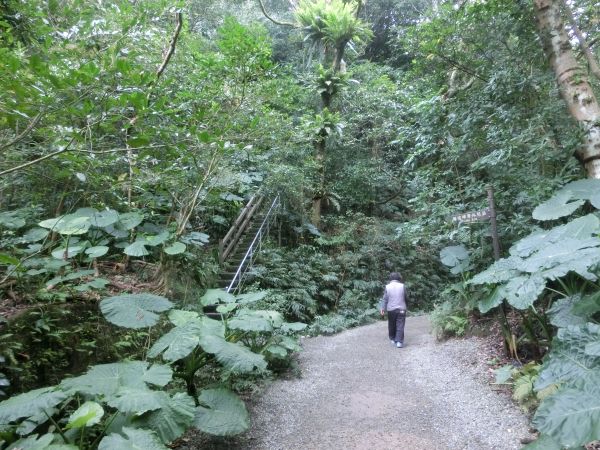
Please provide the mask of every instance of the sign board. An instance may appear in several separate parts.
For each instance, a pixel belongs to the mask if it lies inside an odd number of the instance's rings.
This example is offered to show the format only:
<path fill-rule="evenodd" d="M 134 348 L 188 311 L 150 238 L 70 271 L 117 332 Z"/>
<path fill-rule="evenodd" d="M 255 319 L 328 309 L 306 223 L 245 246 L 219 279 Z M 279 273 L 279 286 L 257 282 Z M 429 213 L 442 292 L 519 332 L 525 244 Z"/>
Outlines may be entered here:
<path fill-rule="evenodd" d="M 499 237 L 497 229 L 496 212 L 493 191 L 492 187 L 488 185 L 487 190 L 489 207 L 485 209 L 478 211 L 455 214 L 451 216 L 451 221 L 458 224 L 463 223 L 472 223 L 490 220 L 491 234 L 493 243 L 494 255 L 495 260 L 500 260 L 500 246 Z"/>
<path fill-rule="evenodd" d="M 473 212 L 469 212 L 458 214 L 453 215 L 451 218 L 452 222 L 459 223 L 470 223 L 489 220 L 492 216 L 489 208 L 478 211 Z"/>

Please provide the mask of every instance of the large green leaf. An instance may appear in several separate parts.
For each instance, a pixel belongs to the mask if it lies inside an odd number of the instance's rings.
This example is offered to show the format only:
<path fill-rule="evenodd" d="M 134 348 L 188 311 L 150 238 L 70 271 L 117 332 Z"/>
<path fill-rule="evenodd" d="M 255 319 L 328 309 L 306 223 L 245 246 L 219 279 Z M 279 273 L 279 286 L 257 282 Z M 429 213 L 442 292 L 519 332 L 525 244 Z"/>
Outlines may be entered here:
<path fill-rule="evenodd" d="M 569 192 L 574 199 L 585 200 L 589 199 L 596 194 L 600 192 L 600 180 L 596 179 L 581 179 L 569 183 L 562 187 L 556 194 L 561 194 L 565 192 Z"/>
<path fill-rule="evenodd" d="M 177 326 L 186 324 L 188 322 L 195 320 L 199 318 L 199 314 L 193 311 L 179 310 L 176 309 L 169 311 L 168 316 L 170 322 Z"/>
<path fill-rule="evenodd" d="M 450 268 L 451 273 L 456 274 L 462 273 L 470 268 L 470 258 L 467 250 L 464 246 L 461 245 L 457 246 L 450 246 L 443 248 L 440 252 L 440 259 L 443 264 Z"/>
<path fill-rule="evenodd" d="M 177 393 L 170 398 L 166 393 L 161 392 L 159 397 L 160 405 L 160 409 L 153 411 L 147 413 L 133 420 L 134 425 L 150 429 L 157 433 L 164 443 L 170 442 L 178 438 L 186 432 L 193 422 L 195 413 L 195 403 L 192 397 L 184 393 Z"/>
<path fill-rule="evenodd" d="M 46 238 L 49 234 L 49 230 L 42 228 L 34 228 L 27 231 L 21 238 L 23 242 L 30 243 L 38 242 Z"/>
<path fill-rule="evenodd" d="M 591 342 L 587 343 L 584 350 L 587 355 L 593 356 L 600 357 L 600 336 L 599 339 L 594 342 Z"/>
<path fill-rule="evenodd" d="M 61 389 L 71 394 L 77 392 L 90 395 L 101 395 L 108 399 L 114 398 L 123 387 L 143 390 L 147 388 L 146 384 L 150 384 L 162 387 L 169 383 L 172 378 L 172 369 L 168 366 L 157 364 L 151 365 L 147 362 L 141 361 L 128 361 L 118 363 L 106 364 L 93 366 L 86 374 L 78 377 L 63 380 L 60 385 Z"/>
<path fill-rule="evenodd" d="M 87 401 L 81 405 L 78 409 L 71 414 L 66 427 L 67 429 L 76 428 L 88 427 L 99 423 L 104 414 L 104 410 L 99 403 L 92 401 Z"/>
<path fill-rule="evenodd" d="M 278 328 L 282 326 L 284 322 L 283 316 L 280 312 L 273 310 L 242 310 L 239 314 L 248 314 L 261 317 L 266 319 L 270 321 L 270 322 L 274 328 Z"/>
<path fill-rule="evenodd" d="M 208 289 L 205 294 L 201 297 L 200 301 L 203 306 L 207 306 L 214 305 L 220 303 L 230 303 L 235 302 L 235 296 L 226 292 L 222 289 Z"/>
<path fill-rule="evenodd" d="M 263 356 L 255 353 L 241 344 L 228 342 L 221 337 L 213 335 L 203 335 L 200 340 L 200 344 L 205 352 L 213 354 L 219 363 L 232 372 L 241 373 L 252 372 L 255 368 L 259 370 L 265 370 L 267 366 Z"/>
<path fill-rule="evenodd" d="M 525 258 L 536 252 L 545 248 L 548 244 L 552 244 L 560 242 L 566 238 L 584 240 L 596 236 L 600 231 L 600 219 L 592 214 L 575 219 L 564 225 L 555 227 L 550 230 L 538 231 L 520 240 L 511 247 L 510 251 L 511 255 L 518 256 Z"/>
<path fill-rule="evenodd" d="M 21 263 L 19 259 L 12 256 L 6 254 L 0 253 L 0 264 L 7 265 L 12 265 L 17 266 Z"/>
<path fill-rule="evenodd" d="M 515 276 L 519 274 L 523 261 L 520 257 L 512 256 L 511 257 L 498 260 L 494 264 L 484 271 L 474 276 L 469 282 L 471 284 L 484 284 L 489 283 L 489 284 L 509 281 Z"/>
<path fill-rule="evenodd" d="M 141 388 L 121 387 L 107 404 L 125 414 L 140 415 L 149 411 L 160 409 L 162 407 L 161 396 L 167 395 L 165 392 L 155 391 L 145 388 Z"/>
<path fill-rule="evenodd" d="M 505 365 L 499 368 L 494 370 L 495 376 L 495 384 L 504 384 L 508 382 L 512 377 L 515 367 L 509 364 L 510 365 Z"/>
<path fill-rule="evenodd" d="M 506 291 L 504 286 L 497 286 L 490 295 L 481 300 L 478 304 L 478 309 L 484 314 L 496 307 L 499 306 L 506 297 Z"/>
<path fill-rule="evenodd" d="M 19 217 L 19 211 L 5 211 L 0 213 L 0 227 L 4 227 L 10 229 L 18 229 L 23 227 L 26 225 L 26 221 L 21 217 Z"/>
<path fill-rule="evenodd" d="M 227 315 L 236 309 L 240 305 L 237 303 L 230 303 L 226 304 L 219 304 L 216 308 L 216 312 L 220 313 L 221 314 Z"/>
<path fill-rule="evenodd" d="M 142 378 L 144 382 L 150 384 L 161 387 L 165 386 L 172 380 L 173 372 L 170 366 L 159 364 L 154 364 L 145 368 L 142 373 Z M 139 363 L 136 361 L 132 361 L 129 363 Z"/>
<path fill-rule="evenodd" d="M 584 325 L 587 321 L 587 317 L 581 315 L 577 315 L 572 312 L 572 309 L 574 305 L 581 301 L 581 295 L 574 295 L 576 296 L 567 297 L 556 301 L 547 312 L 551 319 L 550 320 L 551 324 L 558 327 L 566 327 L 570 325 Z"/>
<path fill-rule="evenodd" d="M 283 358 L 287 357 L 287 350 L 283 347 L 279 345 L 275 344 L 271 344 L 267 346 L 266 351 L 274 357 L 283 359 Z"/>
<path fill-rule="evenodd" d="M 109 322 L 122 327 L 135 329 L 149 327 L 155 325 L 159 319 L 158 313 L 171 309 L 174 305 L 166 298 L 152 294 L 143 293 L 141 294 L 125 294 L 104 299 L 100 302 L 100 308 L 105 317 Z"/>
<path fill-rule="evenodd" d="M 202 326 L 201 320 L 194 319 L 172 329 L 161 337 L 151 348 L 147 355 L 152 358 L 156 357 L 162 353 L 165 360 L 173 362 L 186 357 L 199 345 Z"/>
<path fill-rule="evenodd" d="M 270 320 L 258 314 L 253 314 L 250 312 L 246 312 L 230 319 L 228 322 L 228 326 L 232 329 L 255 332 L 269 332 L 273 331 L 273 326 Z"/>
<path fill-rule="evenodd" d="M 574 219 L 564 225 L 552 229 L 549 234 L 549 240 L 552 242 L 560 242 L 563 238 L 568 237 L 584 240 L 586 239 L 597 236 L 600 231 L 600 220 L 595 214 L 588 214 L 588 215 Z"/>
<path fill-rule="evenodd" d="M 280 345 L 288 350 L 293 351 L 300 351 L 301 349 L 300 345 L 298 343 L 297 339 L 294 338 L 289 336 L 279 335 L 281 336 L 277 336 L 277 341 Z"/>
<path fill-rule="evenodd" d="M 41 227 L 46 228 L 63 235 L 78 235 L 85 234 L 89 229 L 91 225 L 91 220 L 89 216 L 83 216 L 76 214 L 70 214 L 59 217 L 45 220 L 37 224 Z"/>
<path fill-rule="evenodd" d="M 600 376 L 596 376 L 595 380 L 584 383 L 580 383 L 577 387 L 562 389 L 553 395 L 545 398 L 541 403 L 535 414 L 533 421 L 534 426 L 541 432 L 550 436 L 563 447 L 572 448 L 576 446 L 581 446 L 592 441 L 600 439 Z"/>
<path fill-rule="evenodd" d="M 200 405 L 196 410 L 194 425 L 200 430 L 206 433 L 219 436 L 229 436 L 238 434 L 247 430 L 249 426 L 249 416 L 244 404 L 233 392 L 223 389 L 212 389 L 202 391 L 199 397 Z"/>
<path fill-rule="evenodd" d="M 546 358 L 534 388 L 539 391 L 553 384 L 571 384 L 579 380 L 585 380 L 592 376 L 595 372 L 600 371 L 600 357 L 586 353 L 586 345 L 600 341 L 600 325 L 589 323 L 579 326 L 574 325 L 559 329 L 550 352 Z"/>
<path fill-rule="evenodd" d="M 117 223 L 118 228 L 126 230 L 130 230 L 134 228 L 140 224 L 143 220 L 143 215 L 135 212 L 131 212 L 129 213 L 125 213 L 119 214 L 119 220 Z"/>
<path fill-rule="evenodd" d="M 109 247 L 105 246 L 95 246 L 89 248 L 85 250 L 85 254 L 89 256 L 91 258 L 97 258 L 103 256 L 109 251 Z"/>
<path fill-rule="evenodd" d="M 202 334 L 203 336 L 210 335 L 218 336 L 224 339 L 225 335 L 225 327 L 223 323 L 219 320 L 211 319 L 203 315 L 202 320 L 202 329 L 203 327 Z"/>
<path fill-rule="evenodd" d="M 236 296 L 236 302 L 242 304 L 254 303 L 263 299 L 269 294 L 269 291 L 264 290 L 260 291 L 242 294 Z"/>
<path fill-rule="evenodd" d="M 553 279 L 563 276 L 572 271 L 592 280 L 596 279 L 595 275 L 589 273 L 587 269 L 591 266 L 598 264 L 600 260 L 600 239 L 596 238 L 591 238 L 582 240 L 573 238 L 565 238 L 560 242 L 546 246 L 523 261 L 523 270 L 531 273 L 544 271 L 545 278 Z"/>
<path fill-rule="evenodd" d="M 145 429 L 125 428 L 121 429 L 125 436 L 114 433 L 104 437 L 99 443 L 98 450 L 168 450 L 168 448 L 163 444 L 158 436 L 152 431 Z"/>
<path fill-rule="evenodd" d="M 123 252 L 128 255 L 135 257 L 145 256 L 150 254 L 146 247 L 145 248 L 146 242 L 145 240 L 138 240 L 126 246 Z"/>
<path fill-rule="evenodd" d="M 84 250 L 84 246 L 80 245 L 74 245 L 72 246 L 59 248 L 52 251 L 52 256 L 57 259 L 68 259 L 73 257 L 79 254 Z"/>
<path fill-rule="evenodd" d="M 146 245 L 155 246 L 159 245 L 163 243 L 170 238 L 170 234 L 168 231 L 165 230 L 156 235 L 146 236 L 142 239 Z"/>
<path fill-rule="evenodd" d="M 97 227 L 101 228 L 106 227 L 115 223 L 119 220 L 119 215 L 117 211 L 110 209 L 101 211 L 97 211 L 91 214 L 91 225 Z"/>
<path fill-rule="evenodd" d="M 513 306 L 518 309 L 526 309 L 530 307 L 545 289 L 546 283 L 542 277 L 534 274 L 533 276 L 519 276 L 512 279 L 507 283 L 504 291 L 507 301 Z"/>
<path fill-rule="evenodd" d="M 514 257 L 526 258 L 543 247 L 545 245 L 552 242 L 549 237 L 550 231 L 537 231 L 518 241 L 509 249 L 509 253 Z"/>
<path fill-rule="evenodd" d="M 592 179 L 579 180 L 569 183 L 559 190 L 548 200 L 537 207 L 533 212 L 533 218 L 540 220 L 552 220 L 569 215 L 573 212 L 588 199 L 596 208 L 600 207 L 598 202 L 600 191 L 600 180 Z M 570 202 L 572 200 L 576 201 Z"/>
<path fill-rule="evenodd" d="M 598 293 L 588 295 L 581 298 L 581 300 L 574 304 L 572 308 L 573 314 L 579 315 L 590 318 L 596 313 L 600 311 L 600 292 L 596 292 Z"/>
<path fill-rule="evenodd" d="M 55 387 L 45 387 L 14 396 L 0 403 L 0 424 L 6 424 L 20 419 L 39 415 L 63 402 L 68 397 L 65 393 Z"/>
<path fill-rule="evenodd" d="M 199 345 L 202 336 L 215 336 L 224 339 L 225 328 L 221 322 L 205 317 L 199 317 L 195 318 L 189 318 L 189 320 L 183 321 L 182 325 L 177 326 L 164 335 L 153 345 L 148 353 L 148 357 L 156 357 L 162 353 L 165 360 L 173 362 L 186 357 Z"/>
<path fill-rule="evenodd" d="M 164 252 L 169 255 L 175 255 L 184 253 L 186 249 L 186 245 L 180 242 L 176 242 L 172 244 L 171 245 L 164 248 Z"/>
<path fill-rule="evenodd" d="M 535 208 L 532 214 L 533 218 L 537 220 L 552 220 L 572 214 L 577 209 L 584 204 L 583 200 L 570 201 L 573 197 L 572 193 L 568 191 L 563 191 L 556 194 L 548 200 Z"/>
<path fill-rule="evenodd" d="M 559 190 L 549 199 L 533 210 L 533 218 L 539 220 L 552 220 L 567 216 L 571 214 L 588 199 L 596 208 L 600 207 L 598 202 L 600 193 L 600 181 L 592 179 L 574 181 L 565 185 Z"/>
<path fill-rule="evenodd" d="M 15 433 L 20 436 L 28 436 L 35 432 L 35 431 L 40 425 L 45 424 L 49 420 L 48 416 L 52 416 L 58 412 L 59 404 L 58 406 L 45 411 L 45 412 L 18 421 L 18 424 L 15 429 Z"/>
<path fill-rule="evenodd" d="M 290 333 L 302 331 L 307 328 L 308 324 L 299 322 L 294 322 L 292 323 L 283 323 L 280 328 L 282 332 L 286 333 Z"/>
<path fill-rule="evenodd" d="M 560 226 L 546 232 L 536 232 L 512 246 L 510 257 L 498 261 L 486 270 L 477 275 L 471 280 L 469 284 L 498 283 L 505 283 L 497 294 L 480 305 L 484 311 L 500 302 L 502 297 L 506 298 L 510 304 L 519 309 L 524 309 L 532 305 L 542 292 L 548 280 L 555 280 L 572 272 L 591 280 L 597 279 L 592 269 L 600 263 L 600 239 L 594 237 L 599 231 L 600 221 L 593 214 L 573 220 L 565 225 Z"/>

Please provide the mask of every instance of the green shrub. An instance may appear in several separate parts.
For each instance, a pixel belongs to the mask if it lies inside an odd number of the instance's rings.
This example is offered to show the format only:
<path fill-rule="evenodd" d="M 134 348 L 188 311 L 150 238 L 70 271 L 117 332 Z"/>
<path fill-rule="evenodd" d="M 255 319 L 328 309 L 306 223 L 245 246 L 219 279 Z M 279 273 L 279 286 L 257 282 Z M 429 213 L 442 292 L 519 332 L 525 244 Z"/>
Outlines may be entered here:
<path fill-rule="evenodd" d="M 345 313 L 333 313 L 321 316 L 317 316 L 308 328 L 308 333 L 313 336 L 322 335 L 330 335 L 338 333 L 347 329 L 366 324 L 376 321 L 378 312 L 374 307 L 361 312 L 356 312 L 352 313 L 348 311 Z"/>
<path fill-rule="evenodd" d="M 430 315 L 430 319 L 434 335 L 439 339 L 441 339 L 453 336 L 463 336 L 466 332 L 469 326 L 469 320 L 466 311 L 462 308 L 449 301 L 445 301 L 433 310 Z"/>
<path fill-rule="evenodd" d="M 196 311 L 172 309 L 175 305 L 165 298 L 151 294 L 125 294 L 104 299 L 99 306 L 107 321 L 122 328 L 136 330 L 154 327 L 162 322 L 161 313 L 167 312 L 171 328 L 150 346 L 146 357 L 164 362 L 149 362 L 145 360 L 132 360 L 91 366 L 85 374 L 63 380 L 57 385 L 38 389 L 14 396 L 0 403 L 0 426 L 3 431 L 3 439 L 16 448 L 45 448 L 52 443 L 71 449 L 107 449 L 140 446 L 165 450 L 167 444 L 178 438 L 191 426 L 212 435 L 229 436 L 245 431 L 249 427 L 248 413 L 242 400 L 229 389 L 235 376 L 265 373 L 270 361 L 284 360 L 300 348 L 293 334 L 306 328 L 302 323 L 286 323 L 276 311 L 252 310 L 250 306 L 264 297 L 264 291 L 235 296 L 217 289 L 207 291 L 196 306 Z M 211 319 L 201 313 L 203 306 L 213 306 L 224 316 L 222 321 Z M 200 385 L 199 370 L 213 371 L 216 375 L 210 386 Z"/>

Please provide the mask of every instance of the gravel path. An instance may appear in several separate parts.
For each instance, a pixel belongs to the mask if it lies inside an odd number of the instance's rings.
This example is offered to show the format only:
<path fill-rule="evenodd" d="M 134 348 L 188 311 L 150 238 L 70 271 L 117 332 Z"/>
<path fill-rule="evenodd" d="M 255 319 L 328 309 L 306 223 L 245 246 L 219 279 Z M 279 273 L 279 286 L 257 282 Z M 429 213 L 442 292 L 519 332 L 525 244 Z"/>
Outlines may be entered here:
<path fill-rule="evenodd" d="M 249 432 L 237 439 L 235 448 L 248 450 L 255 449 L 352 449 L 387 450 L 395 448 L 408 450 L 431 449 L 520 449 L 520 438 L 529 436 L 527 419 L 504 394 L 492 391 L 483 378 L 485 362 L 480 361 L 481 341 L 475 338 L 436 343 L 430 334 L 428 318 L 424 316 L 407 318 L 405 348 L 396 350 L 387 339 L 387 323 L 382 322 L 350 330 L 334 336 L 305 339 L 299 359 L 301 378 L 275 381 L 249 406 L 253 422 Z"/>

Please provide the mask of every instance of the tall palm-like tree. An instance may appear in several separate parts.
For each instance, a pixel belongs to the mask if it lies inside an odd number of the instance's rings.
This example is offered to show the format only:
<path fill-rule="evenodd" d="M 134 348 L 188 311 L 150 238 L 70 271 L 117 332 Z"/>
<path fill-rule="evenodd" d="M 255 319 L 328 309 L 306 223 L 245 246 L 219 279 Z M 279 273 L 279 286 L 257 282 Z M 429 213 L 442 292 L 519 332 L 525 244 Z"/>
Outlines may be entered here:
<path fill-rule="evenodd" d="M 321 108 L 322 117 L 330 116 L 331 103 L 343 80 L 341 76 L 344 53 L 348 45 L 352 43 L 360 43 L 371 37 L 372 33 L 368 25 L 357 17 L 363 1 L 325 0 L 301 0 L 296 11 L 296 18 L 305 34 L 306 39 L 312 41 L 322 52 L 323 59 L 330 65 L 330 69 L 325 70 L 321 69 L 318 79 L 319 89 L 322 101 Z M 318 163 L 319 177 L 319 184 L 313 196 L 311 219 L 315 226 L 320 225 L 322 205 L 325 196 L 325 155 L 327 141 L 331 128 L 329 124 L 318 131 L 315 143 L 315 157 Z"/>

